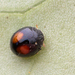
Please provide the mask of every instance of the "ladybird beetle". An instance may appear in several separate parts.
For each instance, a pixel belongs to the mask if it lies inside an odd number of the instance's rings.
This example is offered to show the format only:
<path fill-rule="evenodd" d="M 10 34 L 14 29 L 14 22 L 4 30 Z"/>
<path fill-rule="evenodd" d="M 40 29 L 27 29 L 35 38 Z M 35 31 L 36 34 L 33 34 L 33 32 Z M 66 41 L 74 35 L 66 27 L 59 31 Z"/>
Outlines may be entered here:
<path fill-rule="evenodd" d="M 41 46 L 43 45 L 44 37 L 43 33 L 41 31 L 34 27 L 25 27 L 23 28 L 22 28 L 15 32 L 11 38 L 10 43 L 10 47 L 11 49 L 16 55 L 24 57 L 31 56 L 35 54 L 39 51 L 41 50 Z"/>

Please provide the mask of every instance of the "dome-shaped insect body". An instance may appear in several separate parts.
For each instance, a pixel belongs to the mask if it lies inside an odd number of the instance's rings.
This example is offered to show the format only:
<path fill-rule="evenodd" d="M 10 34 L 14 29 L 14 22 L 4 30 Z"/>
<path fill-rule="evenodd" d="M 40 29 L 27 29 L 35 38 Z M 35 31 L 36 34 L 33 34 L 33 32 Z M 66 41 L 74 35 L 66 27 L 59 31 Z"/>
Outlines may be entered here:
<path fill-rule="evenodd" d="M 41 31 L 34 27 L 26 27 L 22 28 L 15 32 L 12 37 L 10 41 L 10 45 L 11 49 L 16 55 L 24 57 L 29 56 L 31 56 L 35 54 L 40 50 L 41 50 L 41 46 L 43 45 L 44 37 L 43 33 Z"/>

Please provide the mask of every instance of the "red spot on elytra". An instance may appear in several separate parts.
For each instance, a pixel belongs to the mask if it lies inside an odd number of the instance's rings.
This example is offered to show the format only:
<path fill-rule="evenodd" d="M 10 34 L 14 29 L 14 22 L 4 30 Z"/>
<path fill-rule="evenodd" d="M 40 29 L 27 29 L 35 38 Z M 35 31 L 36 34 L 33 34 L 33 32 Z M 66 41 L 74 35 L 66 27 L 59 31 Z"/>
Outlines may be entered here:
<path fill-rule="evenodd" d="M 18 32 L 17 32 L 13 37 L 12 41 L 13 43 L 17 43 L 21 38 L 22 40 L 23 34 L 24 33 Z"/>
<path fill-rule="evenodd" d="M 23 46 L 19 46 L 17 49 L 17 52 L 21 54 L 28 54 L 30 51 L 28 46 L 26 45 L 21 45 Z"/>

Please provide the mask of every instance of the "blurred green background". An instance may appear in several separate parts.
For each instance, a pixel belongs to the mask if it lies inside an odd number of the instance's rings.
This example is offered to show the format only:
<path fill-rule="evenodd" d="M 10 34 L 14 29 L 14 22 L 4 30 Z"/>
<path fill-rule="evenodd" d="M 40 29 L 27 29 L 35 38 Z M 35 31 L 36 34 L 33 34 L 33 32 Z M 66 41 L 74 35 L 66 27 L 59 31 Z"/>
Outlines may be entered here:
<path fill-rule="evenodd" d="M 75 75 L 75 0 L 0 0 L 0 75 Z M 45 39 L 44 44 L 45 42 L 45 47 L 42 47 L 42 50 L 35 55 L 31 57 L 27 57 L 25 58 L 19 57 L 12 53 L 12 52 L 10 49 L 10 39 L 14 32 L 23 27 L 27 26 L 31 26 L 36 27 L 37 24 L 38 26 L 38 28 L 43 32 Z"/>

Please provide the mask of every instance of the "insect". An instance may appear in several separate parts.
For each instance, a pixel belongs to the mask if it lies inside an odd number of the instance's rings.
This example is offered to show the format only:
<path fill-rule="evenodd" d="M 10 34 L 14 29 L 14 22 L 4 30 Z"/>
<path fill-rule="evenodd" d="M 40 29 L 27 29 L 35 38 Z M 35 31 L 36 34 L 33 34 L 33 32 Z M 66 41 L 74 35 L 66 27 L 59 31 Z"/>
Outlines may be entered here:
<path fill-rule="evenodd" d="M 23 28 L 22 28 L 15 32 L 12 36 L 10 42 L 10 47 L 13 52 L 17 55 L 19 56 L 26 57 L 34 55 L 39 51 L 41 50 L 41 46 L 43 45 L 44 37 L 43 33 L 41 31 L 34 27 L 25 27 Z"/>

